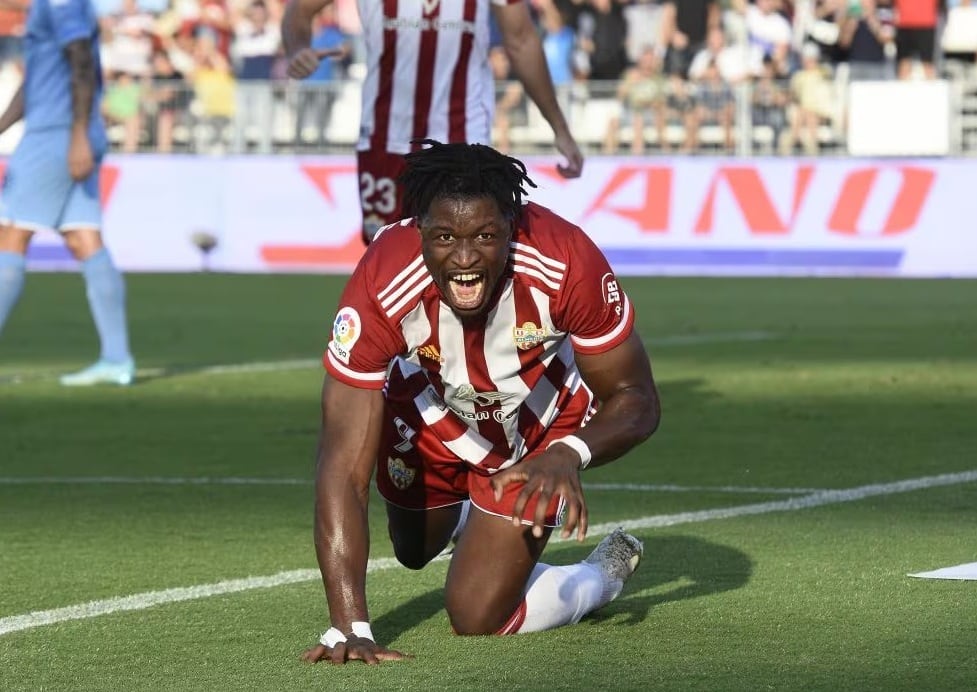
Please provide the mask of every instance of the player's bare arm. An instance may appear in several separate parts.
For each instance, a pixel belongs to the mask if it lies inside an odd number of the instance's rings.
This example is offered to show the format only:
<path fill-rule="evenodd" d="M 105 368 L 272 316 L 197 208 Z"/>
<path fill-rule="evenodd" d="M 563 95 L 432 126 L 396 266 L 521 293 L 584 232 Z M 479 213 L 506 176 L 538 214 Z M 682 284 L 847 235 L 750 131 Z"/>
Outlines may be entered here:
<path fill-rule="evenodd" d="M 582 377 L 600 403 L 597 414 L 576 435 L 587 445 L 593 457 L 587 466 L 598 466 L 616 459 L 650 436 L 657 428 L 660 418 L 660 404 L 647 353 L 638 335 L 634 332 L 628 339 L 608 352 L 597 355 L 576 354 L 576 361 Z M 499 473 L 492 481 L 497 493 L 509 483 L 520 481 L 525 483 L 514 507 L 513 520 L 517 523 L 528 501 L 538 494 L 540 501 L 537 507 L 543 507 L 553 495 L 562 495 L 568 511 L 560 534 L 567 539 L 576 529 L 578 541 L 585 539 L 587 528 L 587 509 L 579 478 L 582 460 L 578 452 L 568 445 L 556 443 L 542 454 Z M 543 517 L 541 512 L 534 519 L 533 533 L 538 537 L 543 533 Z"/>
<path fill-rule="evenodd" d="M 352 623 L 370 623 L 366 598 L 366 572 L 369 553 L 369 526 L 367 514 L 370 484 L 378 448 L 384 400 L 381 391 L 354 388 L 325 375 L 322 393 L 322 420 L 317 455 L 314 538 L 317 558 L 326 592 L 331 624 L 346 639 L 328 646 L 324 641 L 304 653 L 303 659 L 312 663 L 323 660 L 338 664 L 353 660 L 361 660 L 370 664 L 403 658 L 405 654 L 385 648 L 359 633 L 363 631 Z"/>
<path fill-rule="evenodd" d="M 596 467 L 617 459 L 653 434 L 660 423 L 661 407 L 651 368 L 649 357 L 637 332 L 633 332 L 627 340 L 608 352 L 596 355 L 576 354 L 576 361 L 582 377 L 600 403 L 597 413 L 578 434 L 591 450 L 593 458 L 587 467 Z"/>
<path fill-rule="evenodd" d="M 566 159 L 566 164 L 557 166 L 560 174 L 567 178 L 580 177 L 583 166 L 583 155 L 570 131 L 557 99 L 540 40 L 525 2 L 502 6 L 492 6 L 503 37 L 503 44 L 515 73 L 525 87 L 526 92 L 536 105 L 553 130 L 555 146 Z"/>
<path fill-rule="evenodd" d="M 89 122 L 97 87 L 95 60 L 88 39 L 81 39 L 67 44 L 63 50 L 69 65 L 71 75 L 72 115 L 71 137 L 68 156 L 69 172 L 74 180 L 83 180 L 94 170 L 94 158 L 88 133 Z"/>
<path fill-rule="evenodd" d="M 312 26 L 315 16 L 324 8 L 331 3 L 331 0 L 290 0 L 285 9 L 281 24 L 281 32 L 284 49 L 289 61 L 286 74 L 293 79 L 303 79 L 315 72 L 322 59 L 342 56 L 345 50 L 341 48 L 316 51 L 310 47 L 312 36 Z"/>

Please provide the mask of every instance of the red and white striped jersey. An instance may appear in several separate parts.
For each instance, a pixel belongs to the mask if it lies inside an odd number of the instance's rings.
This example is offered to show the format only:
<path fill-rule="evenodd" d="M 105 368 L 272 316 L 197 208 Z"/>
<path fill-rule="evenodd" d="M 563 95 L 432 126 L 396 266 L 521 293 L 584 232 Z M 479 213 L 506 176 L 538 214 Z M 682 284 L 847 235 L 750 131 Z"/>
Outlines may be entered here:
<path fill-rule="evenodd" d="M 376 150 L 402 154 L 411 151 L 411 139 L 428 137 L 443 142 L 489 143 L 495 100 L 493 77 L 488 62 L 490 4 L 506 5 L 525 0 L 357 0 L 366 47 L 367 73 L 363 86 L 359 150 Z"/>
<path fill-rule="evenodd" d="M 441 299 L 440 292 L 423 262 L 419 232 L 411 218 L 386 228 L 368 248 L 344 290 L 324 359 L 325 368 L 335 378 L 354 387 L 384 389 L 389 408 L 413 430 L 433 430 L 441 455 L 444 448 L 485 474 L 512 464 L 542 444 L 551 428 L 567 434 L 580 427 L 590 412 L 594 397 L 581 380 L 573 353 L 600 354 L 620 344 L 632 333 L 634 310 L 601 252 L 581 229 L 543 207 L 527 203 L 511 242 L 508 266 L 484 323 L 465 325 Z"/>

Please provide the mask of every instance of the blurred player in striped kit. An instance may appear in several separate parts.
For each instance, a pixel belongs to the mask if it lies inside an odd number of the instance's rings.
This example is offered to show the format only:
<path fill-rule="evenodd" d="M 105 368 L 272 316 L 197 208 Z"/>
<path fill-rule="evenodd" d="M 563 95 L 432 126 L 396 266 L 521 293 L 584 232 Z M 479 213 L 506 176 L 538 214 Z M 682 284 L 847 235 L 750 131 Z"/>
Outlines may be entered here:
<path fill-rule="evenodd" d="M 429 137 L 438 141 L 490 143 L 496 89 L 488 60 L 490 11 L 494 13 L 512 68 L 554 132 L 554 144 L 567 161 L 557 169 L 567 178 L 581 175 L 583 158 L 558 103 L 541 44 L 525 0 L 357 0 L 366 45 L 367 73 L 363 87 L 360 135 L 357 145 L 364 242 L 368 244 L 379 227 L 400 219 L 402 198 L 396 181 L 403 168 L 403 155 L 415 149 L 410 142 Z M 332 0 L 290 0 L 282 20 L 282 34 L 289 59 L 288 75 L 302 79 L 314 72 L 320 60 L 329 58 L 331 52 L 310 49 L 312 19 Z"/>
<path fill-rule="evenodd" d="M 58 231 L 74 257 L 81 263 L 89 304 L 101 342 L 101 358 L 87 369 L 61 377 L 63 386 L 84 386 L 104 383 L 127 385 L 133 381 L 134 365 L 129 348 L 125 306 L 125 284 L 102 241 L 99 184 L 100 165 L 107 148 L 107 139 L 99 108 L 102 90 L 97 18 L 91 0 L 33 0 L 28 14 L 24 44 L 25 78 L 0 120 L 0 134 L 22 119 L 26 120 L 24 134 L 9 162 L 4 179 L 0 215 L 0 331 L 20 296 L 25 279 L 25 256 L 34 232 L 45 229 Z"/>

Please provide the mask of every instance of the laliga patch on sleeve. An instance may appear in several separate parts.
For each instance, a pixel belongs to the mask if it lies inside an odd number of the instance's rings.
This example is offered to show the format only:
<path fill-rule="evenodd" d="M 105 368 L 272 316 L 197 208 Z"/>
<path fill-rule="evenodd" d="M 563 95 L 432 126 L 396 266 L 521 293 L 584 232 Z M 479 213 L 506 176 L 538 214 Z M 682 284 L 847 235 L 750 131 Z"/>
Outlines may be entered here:
<path fill-rule="evenodd" d="M 341 307 L 333 323 L 332 338 L 328 345 L 330 352 L 337 358 L 348 365 L 352 349 L 361 334 L 362 325 L 359 314 L 353 307 Z"/>

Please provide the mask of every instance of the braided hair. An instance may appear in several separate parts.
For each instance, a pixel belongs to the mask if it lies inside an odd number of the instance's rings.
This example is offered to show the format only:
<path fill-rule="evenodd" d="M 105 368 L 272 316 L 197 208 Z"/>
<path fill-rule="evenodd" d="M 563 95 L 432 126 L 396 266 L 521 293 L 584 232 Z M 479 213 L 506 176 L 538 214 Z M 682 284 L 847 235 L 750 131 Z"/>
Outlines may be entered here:
<path fill-rule="evenodd" d="M 427 214 L 434 200 L 440 198 L 466 198 L 487 196 L 493 198 L 506 219 L 513 220 L 520 216 L 523 196 L 527 194 L 524 184 L 534 188 L 536 184 L 528 177 L 526 166 L 517 159 L 503 154 L 488 146 L 480 144 L 454 143 L 445 144 L 429 139 L 414 141 L 428 147 L 406 154 L 406 169 L 399 179 L 403 189 L 403 209 L 405 217 L 422 217 Z"/>

